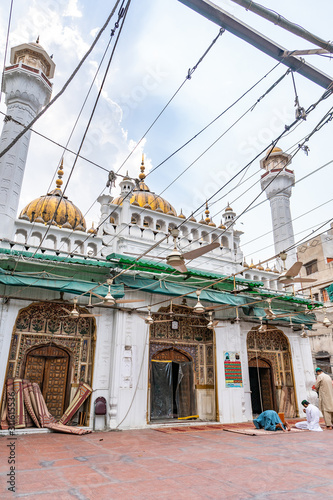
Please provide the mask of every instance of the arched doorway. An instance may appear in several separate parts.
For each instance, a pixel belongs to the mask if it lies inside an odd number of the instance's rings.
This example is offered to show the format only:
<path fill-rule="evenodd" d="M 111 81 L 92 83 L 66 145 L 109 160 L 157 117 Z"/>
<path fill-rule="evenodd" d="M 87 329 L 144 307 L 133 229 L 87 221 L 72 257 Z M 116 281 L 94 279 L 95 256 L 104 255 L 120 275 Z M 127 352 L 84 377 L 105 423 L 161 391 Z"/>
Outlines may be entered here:
<path fill-rule="evenodd" d="M 14 326 L 8 358 L 6 379 L 23 378 L 39 384 L 49 410 L 54 417 L 60 418 L 64 410 L 76 394 L 80 382 L 86 382 L 90 387 L 92 383 L 96 327 L 94 318 L 88 317 L 71 318 L 64 315 L 64 308 L 68 308 L 70 304 L 64 301 L 59 303 L 44 302 L 34 303 L 20 310 Z M 89 416 L 90 398 L 88 398 L 80 410 L 85 417 Z M 84 314 L 89 312 L 81 307 L 77 307 L 78 311 Z M 90 419 L 86 418 L 85 422 L 88 426 Z"/>
<path fill-rule="evenodd" d="M 252 409 L 253 413 L 257 413 L 255 410 L 261 409 L 261 402 L 259 408 L 257 401 L 261 398 L 263 409 L 273 409 L 279 412 L 283 412 L 287 418 L 292 418 L 298 416 L 295 398 L 295 394 L 294 379 L 292 367 L 292 360 L 289 342 L 284 333 L 279 329 L 269 325 L 265 325 L 265 331 L 259 331 L 259 327 L 252 328 L 247 337 L 248 362 L 251 390 L 254 389 L 254 394 L 250 396 L 255 400 L 256 404 Z M 256 384 L 261 387 L 261 391 L 256 395 Z M 273 406 L 267 408 L 268 404 Z"/>
<path fill-rule="evenodd" d="M 268 361 L 258 357 L 259 358 L 253 358 L 249 360 L 249 369 L 252 410 L 253 414 L 259 414 L 266 410 L 276 410 L 276 404 L 273 386 L 273 377 L 272 366 Z"/>
<path fill-rule="evenodd" d="M 53 416 L 60 419 L 63 414 L 65 408 L 68 404 L 69 391 L 68 390 L 68 377 L 70 357 L 66 350 L 54 345 L 40 345 L 29 350 L 26 355 L 26 359 L 22 371 L 22 378 L 38 383 L 48 408 Z"/>
<path fill-rule="evenodd" d="M 161 419 L 184 418 L 189 417 L 195 414 L 194 376 L 193 371 L 193 361 L 190 355 L 173 347 L 156 352 L 151 361 L 151 419 Z"/>

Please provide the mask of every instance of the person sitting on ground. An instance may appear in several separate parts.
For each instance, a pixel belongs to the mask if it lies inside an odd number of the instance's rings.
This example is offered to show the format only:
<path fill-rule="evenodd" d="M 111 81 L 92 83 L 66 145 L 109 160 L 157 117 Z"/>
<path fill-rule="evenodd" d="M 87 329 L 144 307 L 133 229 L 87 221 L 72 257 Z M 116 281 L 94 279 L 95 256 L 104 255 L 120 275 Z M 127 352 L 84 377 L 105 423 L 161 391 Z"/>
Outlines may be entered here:
<path fill-rule="evenodd" d="M 281 430 L 285 432 L 290 431 L 291 429 L 288 423 L 283 424 L 279 416 L 275 411 L 271 410 L 266 410 L 260 414 L 257 418 L 253 420 L 254 426 L 258 429 L 264 428 L 265 430 L 272 431 Z"/>
<path fill-rule="evenodd" d="M 332 431 L 333 421 L 333 393 L 332 380 L 330 376 L 322 371 L 318 366 L 315 371 L 317 376 L 316 382 L 314 388 L 318 392 L 319 398 L 319 408 L 323 415 L 327 429 Z"/>
<path fill-rule="evenodd" d="M 322 431 L 319 422 L 320 416 L 320 412 L 318 408 L 314 405 L 305 400 L 304 399 L 301 403 L 304 407 L 303 411 L 306 413 L 306 421 L 298 422 L 295 424 L 296 428 L 301 429 L 313 431 Z"/>

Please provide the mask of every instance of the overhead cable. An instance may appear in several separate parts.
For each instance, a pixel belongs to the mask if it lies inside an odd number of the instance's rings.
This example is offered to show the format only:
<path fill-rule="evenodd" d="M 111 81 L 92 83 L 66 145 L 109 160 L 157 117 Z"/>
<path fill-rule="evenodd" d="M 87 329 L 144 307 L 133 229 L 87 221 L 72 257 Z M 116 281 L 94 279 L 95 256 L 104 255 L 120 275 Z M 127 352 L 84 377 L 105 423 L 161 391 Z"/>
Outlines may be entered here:
<path fill-rule="evenodd" d="M 49 223 L 50 224 L 34 254 L 35 255 L 46 237 L 57 212 L 57 210 L 62 200 L 66 190 L 70 181 L 76 165 L 78 158 L 78 156 L 84 143 L 88 131 L 99 101 L 111 63 L 118 43 L 130 4 L 132 0 L 128 0 L 125 8 L 120 8 L 118 15 L 118 19 L 115 24 L 116 30 L 119 26 L 119 22 L 121 21 L 121 25 L 112 51 L 106 68 L 104 74 L 96 99 L 87 124 L 82 138 L 72 167 L 65 186 L 60 197 L 56 208 L 51 220 Z M 112 37 L 115 32 L 113 29 Z"/>
<path fill-rule="evenodd" d="M 102 34 L 106 28 L 114 14 L 120 1 L 121 0 L 116 0 L 116 3 L 113 8 L 111 12 L 103 26 L 99 31 L 95 39 L 90 47 L 77 66 L 61 89 L 56 95 L 35 117 L 29 124 L 25 126 L 23 130 L 12 140 L 8 146 L 3 149 L 0 153 L 0 158 L 4 156 L 16 143 L 36 122 L 54 103 L 65 91 L 80 69 L 96 45 Z"/>
<path fill-rule="evenodd" d="M 226 31 L 222 28 L 220 28 L 218 35 L 215 37 L 203 55 L 202 55 L 193 68 L 190 68 L 184 80 L 169 100 L 159 113 L 152 123 L 145 132 L 135 146 L 128 155 L 118 169 L 117 174 L 122 168 L 137 148 L 142 141 L 146 136 L 165 110 L 173 100 L 187 81 L 190 80 L 193 74 L 199 65 L 203 60 L 213 46 L 221 35 Z"/>

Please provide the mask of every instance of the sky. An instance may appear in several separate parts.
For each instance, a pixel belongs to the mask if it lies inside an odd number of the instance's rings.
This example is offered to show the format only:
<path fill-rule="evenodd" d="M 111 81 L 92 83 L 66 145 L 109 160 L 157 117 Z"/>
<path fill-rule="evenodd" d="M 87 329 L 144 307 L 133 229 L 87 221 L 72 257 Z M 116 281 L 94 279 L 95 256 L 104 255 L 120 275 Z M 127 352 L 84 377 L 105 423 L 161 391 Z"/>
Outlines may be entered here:
<path fill-rule="evenodd" d="M 144 153 L 147 173 L 162 162 L 229 106 L 276 65 L 276 61 L 226 31 L 217 41 L 148 133 L 146 131 L 185 79 L 189 68 L 193 68 L 219 32 L 219 27 L 176 0 L 132 0 L 107 78 L 81 153 L 85 157 L 107 169 L 138 176 L 142 153 Z M 152 191 L 162 194 L 175 208 L 187 216 L 220 189 L 219 195 L 211 200 L 211 214 L 217 226 L 228 201 L 238 215 L 261 193 L 259 159 L 250 162 L 276 138 L 295 117 L 295 94 L 290 74 L 234 126 L 228 130 L 288 68 L 280 64 L 264 80 L 197 138 L 148 176 L 147 183 Z M 58 93 L 90 46 L 111 10 L 112 3 L 99 0 L 14 0 L 9 40 L 9 47 L 39 38 L 41 44 L 53 57 L 56 67 L 53 83 L 53 96 Z M 116 21 L 114 17 L 90 56 L 64 93 L 33 127 L 61 145 L 66 144 L 109 39 L 110 31 Z M 332 213 L 332 164 L 295 185 L 291 199 L 291 206 L 296 241 L 302 239 L 330 218 Z M 56 187 L 53 178 L 63 153 L 63 149 L 32 133 L 19 208 Z M 107 172 L 79 158 L 65 194 L 84 212 L 88 227 L 99 220 L 100 207 L 96 200 L 102 192 L 106 192 Z M 247 261 L 267 260 L 274 252 L 269 201 L 243 214 L 236 224 L 236 229 L 243 231 L 241 246 Z M 320 8 L 311 0 L 260 0 L 262 4 L 326 40 L 330 40 L 333 3 L 323 0 Z M 289 50 L 315 48 L 310 43 L 274 25 L 228 0 L 215 0 L 216 4 Z M 293 160 L 292 167 L 298 180 L 333 159 L 331 150 L 333 122 L 329 122 L 310 139 L 308 156 L 301 150 Z M 333 104 L 333 96 L 322 103 L 296 129 L 285 136 L 277 145 L 285 151 L 291 151 L 316 125 Z M 103 77 L 106 64 L 105 60 L 68 146 L 75 152 L 80 143 Z M 295 81 L 300 105 L 307 108 L 322 95 L 324 89 L 296 74 Z M 3 67 L 10 0 L 0 4 L 0 63 Z M 333 77 L 333 63 L 330 58 L 314 55 L 306 57 L 307 61 Z M 64 157 L 64 183 L 74 162 L 74 156 L 67 152 Z M 224 184 L 249 163 L 249 168 L 224 188 Z M 142 141 L 123 166 L 124 161 L 142 136 Z M 0 111 L 5 112 L 4 94 L 1 95 Z M 264 192 L 255 204 L 267 198 Z M 167 186 L 186 169 L 177 181 Z M 10 64 L 8 51 L 5 65 Z M 199 221 L 201 210 L 194 215 Z M 117 196 L 117 189 L 113 189 L 112 195 Z M 224 136 L 210 147 L 220 135 Z"/>

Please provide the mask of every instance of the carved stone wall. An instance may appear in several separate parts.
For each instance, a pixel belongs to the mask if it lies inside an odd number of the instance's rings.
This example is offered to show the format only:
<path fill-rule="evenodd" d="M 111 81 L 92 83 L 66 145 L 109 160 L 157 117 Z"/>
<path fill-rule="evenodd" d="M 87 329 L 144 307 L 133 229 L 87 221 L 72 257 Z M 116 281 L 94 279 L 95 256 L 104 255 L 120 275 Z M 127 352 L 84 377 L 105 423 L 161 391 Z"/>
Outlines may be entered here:
<path fill-rule="evenodd" d="M 257 360 L 259 368 L 262 360 L 267 360 L 272 367 L 275 390 L 275 395 L 278 411 L 283 411 L 287 417 L 295 417 L 297 412 L 295 398 L 294 379 L 292 369 L 292 363 L 289 343 L 288 340 L 281 330 L 268 326 L 265 332 L 259 332 L 257 327 L 252 328 L 247 337 L 248 359 L 249 366 L 256 366 Z"/>
<path fill-rule="evenodd" d="M 94 318 L 84 318 L 74 319 L 66 317 L 66 313 L 64 307 L 70 310 L 70 305 L 65 305 L 46 303 L 35 303 L 20 311 L 18 315 L 12 336 L 8 362 L 7 378 L 14 377 L 20 377 L 27 352 L 34 346 L 52 344 L 64 347 L 71 355 L 72 359 L 72 367 L 71 384 L 78 384 L 81 380 L 91 385 L 92 373 L 92 364 L 94 344 L 93 340 L 95 329 Z M 88 312 L 81 308 L 77 308 L 81 312 Z"/>

